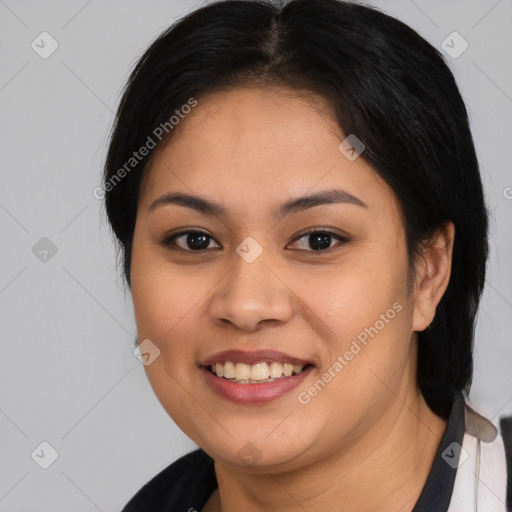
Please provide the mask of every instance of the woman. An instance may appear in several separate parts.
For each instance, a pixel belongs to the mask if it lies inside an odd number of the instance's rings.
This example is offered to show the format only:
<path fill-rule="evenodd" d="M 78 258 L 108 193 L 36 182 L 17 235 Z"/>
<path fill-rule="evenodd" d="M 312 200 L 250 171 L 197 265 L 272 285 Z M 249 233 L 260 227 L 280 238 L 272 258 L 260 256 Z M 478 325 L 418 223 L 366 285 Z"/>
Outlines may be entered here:
<path fill-rule="evenodd" d="M 200 447 L 169 466 L 149 482 L 128 503 L 123 511 L 328 511 L 506 511 L 506 467 L 503 441 L 493 424 L 470 409 L 464 399 L 472 378 L 472 347 L 475 318 L 484 283 L 487 254 L 487 210 L 466 111 L 452 75 L 439 53 L 408 26 L 374 9 L 338 0 L 293 0 L 281 7 L 266 1 L 224 1 L 196 10 L 162 34 L 143 55 L 130 77 L 117 114 L 105 168 L 105 207 L 122 252 L 124 273 L 132 295 L 142 358 L 155 395 L 178 426 Z"/>

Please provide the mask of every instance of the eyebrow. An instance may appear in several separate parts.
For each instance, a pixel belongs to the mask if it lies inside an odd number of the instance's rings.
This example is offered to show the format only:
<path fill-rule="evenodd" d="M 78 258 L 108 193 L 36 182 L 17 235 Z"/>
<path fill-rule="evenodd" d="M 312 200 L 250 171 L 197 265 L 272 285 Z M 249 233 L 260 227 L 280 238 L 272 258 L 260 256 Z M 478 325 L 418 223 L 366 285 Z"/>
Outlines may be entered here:
<path fill-rule="evenodd" d="M 344 190 L 336 189 L 331 189 L 289 200 L 281 205 L 273 212 L 273 216 L 279 218 L 317 206 L 327 204 L 350 204 L 366 208 L 368 207 L 362 200 Z M 196 195 L 169 192 L 154 200 L 148 208 L 148 213 L 167 205 L 174 204 L 193 209 L 206 215 L 213 216 L 220 216 L 225 215 L 229 212 L 222 205 L 204 197 Z"/>

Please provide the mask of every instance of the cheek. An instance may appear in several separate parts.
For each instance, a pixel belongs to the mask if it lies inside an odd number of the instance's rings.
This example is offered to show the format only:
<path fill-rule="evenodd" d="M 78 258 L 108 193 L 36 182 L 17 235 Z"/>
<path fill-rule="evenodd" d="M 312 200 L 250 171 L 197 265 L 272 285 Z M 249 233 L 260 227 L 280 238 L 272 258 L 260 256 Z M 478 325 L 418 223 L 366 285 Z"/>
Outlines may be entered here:
<path fill-rule="evenodd" d="M 168 364 L 173 365 L 179 361 L 193 365 L 192 357 L 185 357 L 193 352 L 194 343 L 186 343 L 187 340 L 196 340 L 201 327 L 197 322 L 197 314 L 208 288 L 207 278 L 193 283 L 188 279 L 184 278 L 177 273 L 163 272 L 148 270 L 145 274 L 144 285 L 140 287 L 136 280 L 132 286 L 132 293 L 134 309 L 139 339 L 149 338 L 157 345 Z"/>
<path fill-rule="evenodd" d="M 138 238 L 134 237 L 131 271 L 131 292 L 139 342 L 147 338 L 157 346 L 160 352 L 158 358 L 151 364 L 144 367 L 155 393 L 167 410 L 167 404 L 172 403 L 174 395 L 168 393 L 173 387 L 172 378 L 183 380 L 179 373 L 188 371 L 192 361 L 187 355 L 190 345 L 179 341 L 187 338 L 183 331 L 187 319 L 201 295 L 201 290 L 187 285 L 186 280 L 178 273 L 169 271 L 169 263 L 165 264 L 154 249 L 136 243 Z"/>
<path fill-rule="evenodd" d="M 399 388 L 401 379 L 407 374 L 410 362 L 410 309 L 406 300 L 406 282 L 402 271 L 388 265 L 366 265 L 360 260 L 325 276 L 325 280 L 317 280 L 317 288 L 310 282 L 305 282 L 303 292 L 314 312 L 328 330 L 328 334 L 318 346 L 323 355 L 321 369 L 316 380 L 300 390 L 301 413 L 306 415 L 312 423 L 319 425 L 326 438 L 333 439 L 343 438 L 350 439 L 352 432 L 361 432 L 370 427 L 396 399 L 392 391 Z"/>
<path fill-rule="evenodd" d="M 337 339 L 341 341 L 354 336 L 376 323 L 389 310 L 387 317 L 395 318 L 396 309 L 391 308 L 398 301 L 405 311 L 407 277 L 404 267 L 406 259 L 400 252 L 378 251 L 367 246 L 343 259 L 337 264 L 326 266 L 314 273 L 305 272 L 294 288 L 321 320 L 337 335 Z"/>
<path fill-rule="evenodd" d="M 175 335 L 187 323 L 182 321 L 192 315 L 208 288 L 212 286 L 213 280 L 203 273 L 197 273 L 192 266 L 179 268 L 168 260 L 161 248 L 153 248 L 148 244 L 138 243 L 137 237 L 134 237 L 131 270 L 131 292 L 139 337 L 147 337 L 165 343 Z"/>
<path fill-rule="evenodd" d="M 408 365 L 410 344 L 411 312 L 407 296 L 407 255 L 405 247 L 397 248 L 391 245 L 382 247 L 381 252 L 367 246 L 357 254 L 313 278 L 309 276 L 304 280 L 302 289 L 309 305 L 314 311 L 316 318 L 320 319 L 329 334 L 325 344 L 323 367 L 340 376 L 331 388 L 333 393 L 337 386 L 374 397 L 376 388 L 384 388 L 379 378 L 391 384 L 400 377 L 397 368 L 403 369 Z M 340 356 L 343 369 L 337 365 L 338 371 L 332 368 Z M 326 401 L 336 398 L 325 394 Z M 349 407 L 359 407 L 356 402 Z M 352 401 L 349 396 L 342 400 Z"/>

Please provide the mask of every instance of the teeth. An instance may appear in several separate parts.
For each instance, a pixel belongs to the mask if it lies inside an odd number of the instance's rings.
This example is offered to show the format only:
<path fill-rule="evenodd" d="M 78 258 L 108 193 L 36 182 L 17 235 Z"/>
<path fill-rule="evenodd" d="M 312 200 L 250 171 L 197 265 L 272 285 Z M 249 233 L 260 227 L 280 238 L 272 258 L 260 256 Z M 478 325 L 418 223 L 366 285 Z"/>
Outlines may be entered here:
<path fill-rule="evenodd" d="M 294 365 L 289 363 L 283 364 L 275 362 L 262 362 L 250 365 L 244 363 L 227 361 L 223 364 L 217 363 L 211 367 L 213 373 L 219 377 L 223 377 L 234 382 L 247 383 L 255 383 L 265 381 L 271 382 L 276 379 L 290 376 L 301 373 L 304 367 L 303 365 Z"/>
<path fill-rule="evenodd" d="M 236 380 L 249 380 L 251 377 L 251 366 L 243 363 L 236 363 L 235 370 L 235 376 Z"/>
<path fill-rule="evenodd" d="M 231 379 L 236 377 L 235 364 L 229 361 L 224 364 L 223 372 L 223 376 L 228 379 Z M 216 371 L 217 375 L 220 375 L 217 373 Z"/>
<path fill-rule="evenodd" d="M 270 377 L 273 378 L 279 378 L 282 376 L 283 372 L 283 366 L 281 363 L 273 362 L 270 365 Z"/>
<path fill-rule="evenodd" d="M 251 380 L 255 380 L 257 381 L 264 380 L 269 378 L 269 370 L 268 366 L 266 362 L 262 362 L 264 363 L 258 363 L 251 366 Z"/>
<path fill-rule="evenodd" d="M 285 376 L 291 376 L 293 372 L 294 368 L 295 367 L 291 364 L 285 364 L 283 368 L 283 372 Z"/>

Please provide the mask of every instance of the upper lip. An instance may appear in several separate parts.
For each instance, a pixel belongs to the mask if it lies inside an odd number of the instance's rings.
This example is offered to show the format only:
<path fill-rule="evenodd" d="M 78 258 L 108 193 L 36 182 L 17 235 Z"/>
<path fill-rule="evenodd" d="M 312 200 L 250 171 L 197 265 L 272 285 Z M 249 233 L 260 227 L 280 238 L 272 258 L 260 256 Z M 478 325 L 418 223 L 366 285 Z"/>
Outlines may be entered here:
<path fill-rule="evenodd" d="M 264 349 L 256 351 L 228 350 L 219 352 L 210 356 L 203 361 L 202 365 L 209 366 L 218 363 L 222 364 L 228 361 L 235 362 L 239 362 L 251 365 L 262 362 L 277 362 L 283 364 L 288 363 L 296 365 L 300 365 L 315 364 L 311 361 L 302 359 L 277 351 Z"/>

